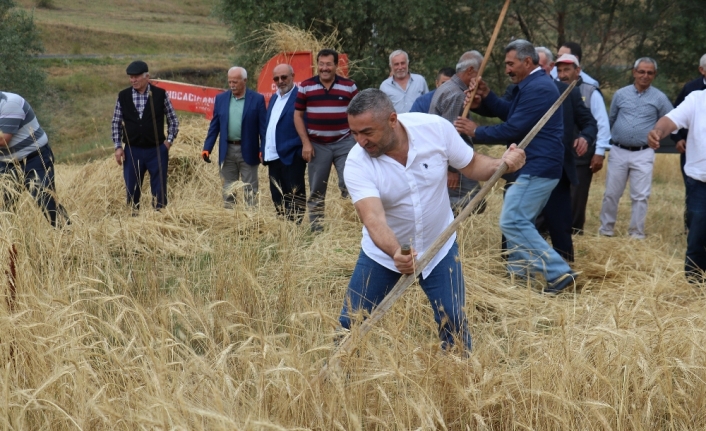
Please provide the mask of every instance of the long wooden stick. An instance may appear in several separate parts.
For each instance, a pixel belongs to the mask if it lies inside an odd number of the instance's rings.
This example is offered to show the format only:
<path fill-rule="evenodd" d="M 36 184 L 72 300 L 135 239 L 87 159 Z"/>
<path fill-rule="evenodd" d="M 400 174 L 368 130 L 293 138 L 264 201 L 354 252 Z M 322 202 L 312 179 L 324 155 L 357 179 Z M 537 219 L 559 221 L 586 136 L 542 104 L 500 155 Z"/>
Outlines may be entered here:
<path fill-rule="evenodd" d="M 390 292 L 373 310 L 368 319 L 363 322 L 355 333 L 351 333 L 342 341 L 334 352 L 329 364 L 325 365 L 319 374 L 319 378 L 325 378 L 331 368 L 338 368 L 341 361 L 341 356 L 353 353 L 355 341 L 362 339 L 402 295 L 408 287 L 412 284 L 460 225 L 473 211 L 492 188 L 501 176 L 506 173 L 508 166 L 504 161 L 491 177 L 462 211 L 440 235 L 416 263 L 414 273 L 402 276 Z M 574 80 L 570 85 L 525 137 L 517 147 L 524 149 L 557 110 L 578 82 Z"/>
<path fill-rule="evenodd" d="M 476 82 L 479 83 L 482 78 L 485 68 L 489 60 L 490 55 L 492 51 L 506 14 L 511 0 L 506 0 L 500 14 L 487 48 L 485 52 L 483 60 L 478 71 Z M 478 85 L 476 85 L 472 91 L 471 96 L 468 103 L 465 105 L 462 117 L 464 118 L 468 117 L 471 104 L 477 92 Z"/>

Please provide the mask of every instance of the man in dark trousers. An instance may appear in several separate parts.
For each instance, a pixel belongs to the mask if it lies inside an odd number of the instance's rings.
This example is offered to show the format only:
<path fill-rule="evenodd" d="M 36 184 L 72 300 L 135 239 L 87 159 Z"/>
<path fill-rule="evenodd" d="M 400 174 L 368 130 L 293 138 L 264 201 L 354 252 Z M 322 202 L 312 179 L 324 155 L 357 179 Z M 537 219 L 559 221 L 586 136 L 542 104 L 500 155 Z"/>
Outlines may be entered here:
<path fill-rule="evenodd" d="M 273 79 L 278 91 L 270 99 L 266 117 L 266 131 L 261 143 L 260 157 L 263 163 L 268 169 L 272 199 L 278 214 L 301 224 L 306 208 L 305 174 L 306 164 L 302 156 L 302 143 L 294 124 L 294 105 L 299 90 L 294 84 L 294 70 L 289 64 L 279 64 L 273 70 Z"/>
<path fill-rule="evenodd" d="M 594 143 L 598 132 L 597 123 L 590 110 L 583 102 L 580 90 L 576 86 L 562 104 L 564 127 L 563 139 L 564 149 L 564 159 L 562 176 L 552 192 L 541 214 L 544 223 L 538 224 L 539 229 L 548 231 L 554 249 L 568 262 L 574 262 L 574 254 L 572 236 L 572 223 L 573 219 L 571 195 L 571 186 L 578 184 L 577 168 L 573 152 L 575 150 L 577 155 L 581 156 L 586 153 L 588 147 Z M 537 52 L 540 59 L 539 64 L 548 75 L 554 65 L 551 52 L 543 47 L 538 47 Z M 569 87 L 566 83 L 554 81 L 561 94 Z M 562 62 L 567 56 L 561 56 Z"/>
<path fill-rule="evenodd" d="M 698 71 L 699 70 L 700 76 L 694 80 L 686 83 L 676 98 L 674 104 L 675 107 L 679 106 L 690 93 L 694 91 L 700 91 L 706 89 L 706 53 L 700 59 Z M 680 153 L 680 165 L 684 182 L 687 183 L 687 176 L 684 171 L 684 168 L 686 160 L 686 143 L 689 130 L 687 129 L 680 129 L 671 135 L 672 140 L 675 142 L 677 151 Z M 686 210 L 684 214 L 685 230 L 689 230 L 689 219 Z"/>
<path fill-rule="evenodd" d="M 131 63 L 126 70 L 131 86 L 120 92 L 115 107 L 111 126 L 116 162 L 123 167 L 123 172 L 127 193 L 127 203 L 133 206 L 133 210 L 139 209 L 142 182 L 147 171 L 150 175 L 150 182 L 154 209 L 161 209 L 167 205 L 167 186 L 168 152 L 178 134 L 179 123 L 166 91 L 149 83 L 149 75 L 147 63 L 138 60 Z M 165 118 L 167 123 L 167 134 L 163 133 Z"/>
<path fill-rule="evenodd" d="M 210 162 L 210 153 L 219 137 L 219 164 L 223 187 L 222 191 L 225 208 L 233 208 L 235 201 L 234 184 L 240 179 L 244 184 L 245 203 L 251 207 L 255 205 L 258 191 L 258 176 L 260 140 L 265 134 L 265 107 L 264 96 L 247 88 L 247 72 L 244 68 L 236 66 L 228 70 L 228 84 L 231 89 L 216 96 L 213 115 L 202 150 L 202 157 L 206 162 Z"/>
<path fill-rule="evenodd" d="M 62 222 L 69 225 L 69 220 L 65 210 L 56 200 L 55 172 L 53 162 L 53 154 L 48 142 L 47 135 L 40 126 L 33 110 L 27 101 L 17 94 L 6 92 L 0 92 L 0 177 L 9 177 L 21 184 L 29 191 L 53 227 L 62 227 Z M 5 190 L 2 196 L 2 203 L 11 207 L 15 204 L 17 194 L 9 190 Z"/>

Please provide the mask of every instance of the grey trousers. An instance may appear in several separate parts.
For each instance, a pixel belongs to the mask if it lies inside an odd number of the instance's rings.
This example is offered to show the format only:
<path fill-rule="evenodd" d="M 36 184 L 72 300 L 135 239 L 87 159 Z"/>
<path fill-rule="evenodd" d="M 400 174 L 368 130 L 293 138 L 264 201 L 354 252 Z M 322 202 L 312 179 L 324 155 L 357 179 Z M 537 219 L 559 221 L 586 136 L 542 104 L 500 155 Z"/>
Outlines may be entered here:
<path fill-rule="evenodd" d="M 645 223 L 648 206 L 648 201 L 651 191 L 652 174 L 655 157 L 654 151 L 650 148 L 639 151 L 630 151 L 612 145 L 608 161 L 605 192 L 600 215 L 601 226 L 598 233 L 613 237 L 619 202 L 629 179 L 630 185 L 630 196 L 632 204 L 631 211 L 631 218 L 628 232 L 631 237 L 639 239 L 645 239 Z"/>
<path fill-rule="evenodd" d="M 345 164 L 348 154 L 356 143 L 351 135 L 333 144 L 321 144 L 312 142 L 315 155 L 308 164 L 308 174 L 310 193 L 307 204 L 312 231 L 322 230 L 321 222 L 324 216 L 326 192 L 332 164 L 334 165 L 338 176 L 338 186 L 341 192 L 342 197 L 348 197 L 348 193 L 343 176 Z"/>
<path fill-rule="evenodd" d="M 243 158 L 241 145 L 228 144 L 227 151 L 225 159 L 220 169 L 220 175 L 223 181 L 223 189 L 222 191 L 225 208 L 232 208 L 236 202 L 233 186 L 239 179 L 245 184 L 243 188 L 245 198 L 245 202 L 248 206 L 252 206 L 256 205 L 256 196 L 258 192 L 258 165 L 248 165 Z"/>

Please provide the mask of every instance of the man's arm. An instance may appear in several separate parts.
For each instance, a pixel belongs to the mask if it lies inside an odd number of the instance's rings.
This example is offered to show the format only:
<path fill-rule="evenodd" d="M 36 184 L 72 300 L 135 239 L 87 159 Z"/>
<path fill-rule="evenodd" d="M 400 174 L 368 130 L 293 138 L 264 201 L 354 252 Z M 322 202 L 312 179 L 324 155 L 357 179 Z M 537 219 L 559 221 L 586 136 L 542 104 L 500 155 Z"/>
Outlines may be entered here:
<path fill-rule="evenodd" d="M 172 105 L 169 99 L 169 95 L 165 93 L 165 99 L 164 106 L 165 114 L 167 119 L 168 129 L 167 138 L 165 144 L 167 144 L 167 148 L 169 149 L 176 138 L 178 134 L 179 130 L 179 123 L 178 118 Z"/>
<path fill-rule="evenodd" d="M 119 98 L 115 105 L 113 117 L 111 122 L 111 126 L 112 138 L 114 144 L 115 152 L 114 156 L 118 165 L 122 165 L 124 158 L 124 152 L 121 140 L 123 131 L 123 118 Z"/>
<path fill-rule="evenodd" d="M 13 136 L 13 134 L 6 133 L 2 132 L 0 135 L 0 146 L 5 146 L 5 147 L 9 145 L 9 143 Z"/>
<path fill-rule="evenodd" d="M 677 129 L 677 124 L 668 117 L 664 116 L 658 120 L 653 129 L 648 134 L 648 145 L 652 148 L 657 150 L 660 146 L 659 141 L 664 138 Z"/>
<path fill-rule="evenodd" d="M 617 119 L 619 112 L 620 91 L 619 91 L 614 94 L 610 107 L 609 120 L 609 125 L 611 129 Z"/>
<path fill-rule="evenodd" d="M 558 98 L 556 94 L 556 88 L 553 83 L 548 83 L 553 87 L 528 86 L 522 93 L 517 95 L 521 99 L 517 101 L 513 112 L 502 124 L 491 126 L 480 126 L 475 130 L 475 134 L 478 141 L 485 142 L 495 142 L 499 141 L 512 142 L 521 139 L 527 134 Z M 495 100 L 500 104 L 501 100 L 495 96 L 494 100 L 491 93 L 484 101 Z M 509 106 L 512 102 L 501 102 Z"/>
<path fill-rule="evenodd" d="M 299 110 L 295 110 L 294 115 L 294 124 L 297 132 L 302 142 L 302 157 L 306 162 L 310 162 L 313 157 L 315 157 L 314 150 L 310 140 L 309 139 L 306 127 L 304 120 L 304 111 Z"/>
<path fill-rule="evenodd" d="M 504 161 L 508 166 L 507 173 L 517 172 L 525 163 L 525 152 L 512 143 L 500 159 L 493 158 L 476 152 L 473 153 L 473 157 L 468 165 L 460 169 L 461 173 L 468 178 L 480 181 L 486 181 L 494 174 Z"/>
<path fill-rule="evenodd" d="M 403 274 L 411 274 L 414 270 L 414 254 L 406 255 L 401 255 L 401 247 L 393 232 L 387 224 L 384 210 L 381 199 L 376 197 L 368 197 L 357 201 L 354 205 L 359 216 L 367 229 L 370 236 L 376 246 L 385 253 L 394 259 L 396 268 Z"/>

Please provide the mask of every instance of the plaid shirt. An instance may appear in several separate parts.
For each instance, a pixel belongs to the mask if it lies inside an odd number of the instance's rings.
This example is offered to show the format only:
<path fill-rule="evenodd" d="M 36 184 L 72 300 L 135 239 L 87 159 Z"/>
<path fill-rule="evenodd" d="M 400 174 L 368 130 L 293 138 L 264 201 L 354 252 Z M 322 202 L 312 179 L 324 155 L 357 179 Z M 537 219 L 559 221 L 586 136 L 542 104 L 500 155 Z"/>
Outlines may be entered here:
<path fill-rule="evenodd" d="M 173 107 L 169 99 L 168 94 L 165 94 L 164 110 L 167 118 L 168 129 L 167 140 L 172 144 L 177 136 L 179 129 L 179 123 Z M 123 119 L 121 107 L 118 99 L 116 103 L 113 117 L 111 125 L 112 133 L 112 137 L 116 150 L 122 147 L 121 139 L 122 135 L 122 130 L 121 126 Z M 149 83 L 144 93 L 140 93 L 133 88 L 132 93 L 133 101 L 140 117 L 142 117 L 150 92 L 150 86 Z"/>

